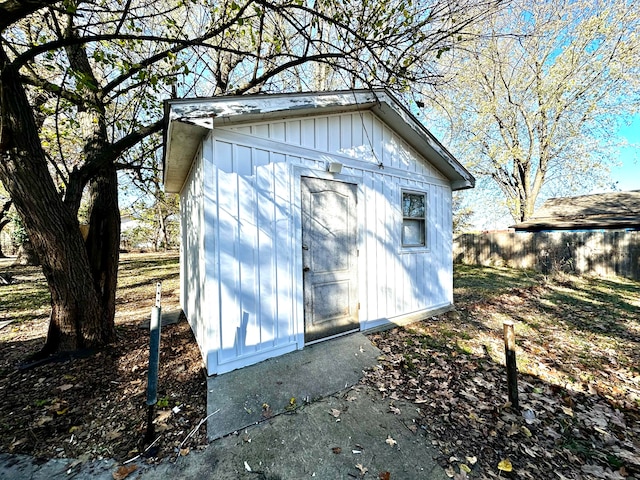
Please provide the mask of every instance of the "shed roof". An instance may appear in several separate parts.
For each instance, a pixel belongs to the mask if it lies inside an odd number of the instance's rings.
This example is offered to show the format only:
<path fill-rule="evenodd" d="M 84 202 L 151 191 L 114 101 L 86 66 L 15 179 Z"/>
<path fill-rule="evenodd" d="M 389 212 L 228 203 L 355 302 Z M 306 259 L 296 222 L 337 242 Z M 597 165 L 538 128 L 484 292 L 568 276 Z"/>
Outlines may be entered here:
<path fill-rule="evenodd" d="M 333 113 L 370 110 L 383 120 L 444 175 L 450 182 L 453 190 L 472 188 L 475 184 L 475 179 L 464 167 L 406 108 L 384 89 L 307 93 L 265 94 L 167 100 L 165 104 L 164 175 L 165 191 L 170 192 L 179 192 L 188 174 L 195 154 L 204 135 L 216 126 Z"/>
<path fill-rule="evenodd" d="M 517 224 L 511 227 L 518 231 L 567 230 L 624 229 L 640 229 L 640 190 L 628 191 L 586 195 L 573 197 L 555 198 L 548 199 L 534 214 L 528 221 Z"/>

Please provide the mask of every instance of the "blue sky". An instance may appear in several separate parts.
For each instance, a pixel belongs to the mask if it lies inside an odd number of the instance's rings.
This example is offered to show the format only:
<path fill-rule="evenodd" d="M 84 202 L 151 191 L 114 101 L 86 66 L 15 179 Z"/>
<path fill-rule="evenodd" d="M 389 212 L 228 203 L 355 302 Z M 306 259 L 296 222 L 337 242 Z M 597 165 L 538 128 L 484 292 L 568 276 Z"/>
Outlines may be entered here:
<path fill-rule="evenodd" d="M 620 159 L 622 166 L 612 168 L 611 175 L 613 180 L 618 182 L 617 188 L 620 190 L 635 190 L 640 189 L 640 114 L 635 116 L 634 121 L 628 126 L 623 127 L 619 131 L 619 135 L 626 138 L 630 146 L 622 150 Z"/>

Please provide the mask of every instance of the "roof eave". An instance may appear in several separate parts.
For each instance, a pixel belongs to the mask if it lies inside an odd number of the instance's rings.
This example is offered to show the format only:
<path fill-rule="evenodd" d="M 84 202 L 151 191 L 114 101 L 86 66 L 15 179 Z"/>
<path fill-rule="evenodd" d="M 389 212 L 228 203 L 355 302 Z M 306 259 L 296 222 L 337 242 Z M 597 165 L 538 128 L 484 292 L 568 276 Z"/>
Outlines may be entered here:
<path fill-rule="evenodd" d="M 372 90 L 329 92 L 298 94 L 257 95 L 200 99 L 185 99 L 169 100 L 165 102 L 165 145 L 164 168 L 165 190 L 172 193 L 180 191 L 203 136 L 217 124 L 230 124 L 261 121 L 292 116 L 306 116 L 327 113 L 362 110 L 371 110 L 389 125 L 448 179 L 453 190 L 469 189 L 475 187 L 475 178 L 464 167 L 406 108 L 384 89 Z"/>

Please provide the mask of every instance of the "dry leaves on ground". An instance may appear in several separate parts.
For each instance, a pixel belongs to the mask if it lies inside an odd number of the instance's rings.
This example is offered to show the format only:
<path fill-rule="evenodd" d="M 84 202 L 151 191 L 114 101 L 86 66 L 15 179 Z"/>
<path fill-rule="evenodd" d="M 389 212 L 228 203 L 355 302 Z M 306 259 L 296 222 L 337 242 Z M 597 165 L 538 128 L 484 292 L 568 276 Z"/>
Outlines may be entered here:
<path fill-rule="evenodd" d="M 173 277 L 175 285 L 166 280 L 163 290 L 164 305 L 176 304 L 178 257 L 174 255 L 154 256 L 125 256 L 121 269 L 120 289 L 118 294 L 117 341 L 85 358 L 64 359 L 26 370 L 16 368 L 26 357 L 43 345 L 48 320 L 43 316 L 28 317 L 25 312 L 21 318 L 0 331 L 0 451 L 27 454 L 42 458 L 76 458 L 82 461 L 98 458 L 113 458 L 122 462 L 138 454 L 147 426 L 146 392 L 149 339 L 148 329 L 140 329 L 140 323 L 149 316 L 154 297 L 155 281 Z M 176 455 L 182 442 L 206 415 L 206 380 L 199 351 L 189 326 L 183 318 L 178 324 L 164 326 L 162 331 L 158 401 L 155 418 L 155 430 L 160 439 L 147 453 L 153 460 Z M 19 272 L 13 275 L 15 283 L 6 288 L 24 289 L 36 290 L 43 277 L 32 267 L 23 267 L 30 275 L 22 278 Z M 194 449 L 206 443 L 206 429 L 204 425 L 181 447 Z M 16 309 L 20 304 L 16 293 Z"/>
<path fill-rule="evenodd" d="M 376 387 L 385 398 L 413 400 L 420 413 L 419 422 L 441 454 L 438 460 L 452 478 L 596 479 L 640 478 L 640 373 L 632 368 L 640 352 L 633 317 L 626 318 L 626 327 L 616 332 L 610 327 L 605 335 L 586 327 L 591 320 L 601 323 L 612 315 L 625 316 L 625 311 L 611 313 L 609 304 L 596 307 L 590 301 L 571 305 L 552 302 L 557 284 L 527 288 L 513 288 L 496 296 L 466 296 L 457 301 L 458 311 L 371 336 L 383 353 L 377 367 L 367 373 L 365 380 Z M 521 410 L 516 412 L 508 403 L 501 322 L 506 319 L 519 320 L 519 395 Z M 567 315 L 579 316 L 583 324 L 581 329 L 567 323 Z M 582 356 L 583 342 L 591 342 L 592 350 L 588 357 Z"/>

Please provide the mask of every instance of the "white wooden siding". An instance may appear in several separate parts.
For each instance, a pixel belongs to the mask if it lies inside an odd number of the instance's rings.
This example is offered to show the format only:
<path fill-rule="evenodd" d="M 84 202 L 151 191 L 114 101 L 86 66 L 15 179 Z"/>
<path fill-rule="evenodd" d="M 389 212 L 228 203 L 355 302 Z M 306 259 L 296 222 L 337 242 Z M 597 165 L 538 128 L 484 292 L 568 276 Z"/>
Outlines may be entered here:
<path fill-rule="evenodd" d="M 198 344 L 205 355 L 209 338 L 209 319 L 203 317 L 203 296 L 206 292 L 205 283 L 205 257 L 203 221 L 204 217 L 204 174 L 202 153 L 200 149 L 197 154 L 185 185 L 180 195 L 181 227 L 182 240 L 181 245 L 181 307 L 190 323 Z"/>
<path fill-rule="evenodd" d="M 381 162 L 385 168 L 392 168 L 442 179 L 446 178 L 429 164 L 420 160 L 414 149 L 399 137 L 372 112 L 364 112 L 339 114 L 286 122 L 225 127 L 245 134 L 309 148 L 317 151 L 351 158 L 377 164 Z"/>
<path fill-rule="evenodd" d="M 209 374 L 226 372 L 303 346 L 302 289 L 299 189 L 301 173 L 345 180 L 358 184 L 360 256 L 359 261 L 360 326 L 365 329 L 398 320 L 405 316 L 446 306 L 452 303 L 451 224 L 451 190 L 444 176 L 424 160 L 389 128 L 369 112 L 216 129 L 204 142 L 205 161 L 197 162 L 183 195 L 183 239 L 186 251 L 185 309 L 201 345 L 208 345 L 207 365 Z M 427 195 L 427 248 L 401 248 L 401 189 L 423 192 Z M 199 297 L 198 259 L 191 249 L 203 243 L 192 234 L 184 235 L 185 228 L 202 229 L 203 217 L 208 238 L 204 241 L 207 266 L 206 299 Z M 332 177 L 325 172 L 327 161 L 336 160 L 344 164 L 342 174 Z M 199 185 L 203 185 L 207 206 L 204 214 L 200 211 L 202 196 Z"/>

